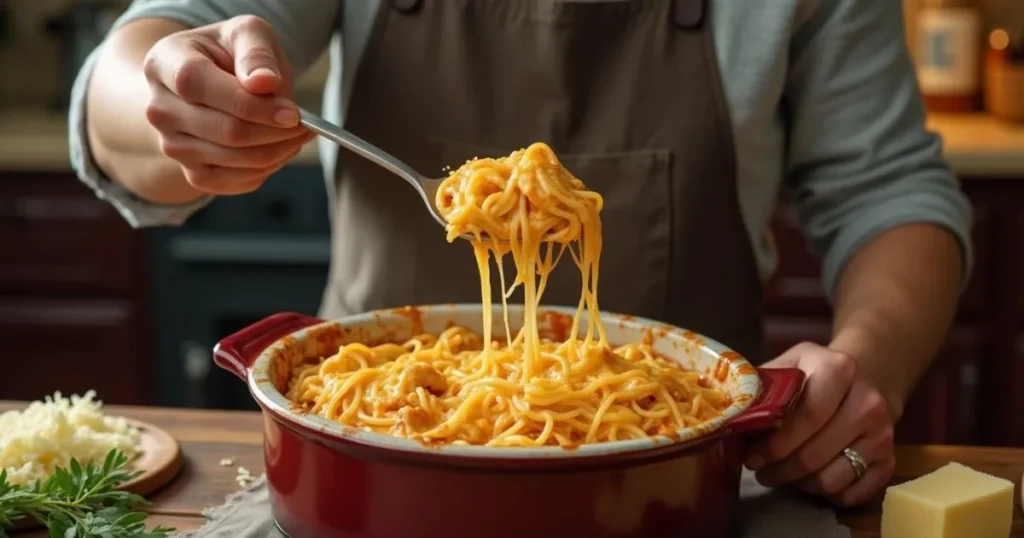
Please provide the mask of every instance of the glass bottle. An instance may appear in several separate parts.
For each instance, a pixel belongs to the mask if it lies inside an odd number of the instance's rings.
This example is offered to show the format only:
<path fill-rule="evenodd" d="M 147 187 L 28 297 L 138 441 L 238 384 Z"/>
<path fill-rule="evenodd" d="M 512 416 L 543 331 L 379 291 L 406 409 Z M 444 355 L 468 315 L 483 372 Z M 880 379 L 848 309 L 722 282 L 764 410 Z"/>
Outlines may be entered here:
<path fill-rule="evenodd" d="M 916 17 L 916 61 L 918 78 L 928 111 L 936 112 L 969 112 L 977 109 L 980 103 L 981 57 L 982 28 L 980 11 L 977 0 L 924 0 L 921 5 Z"/>

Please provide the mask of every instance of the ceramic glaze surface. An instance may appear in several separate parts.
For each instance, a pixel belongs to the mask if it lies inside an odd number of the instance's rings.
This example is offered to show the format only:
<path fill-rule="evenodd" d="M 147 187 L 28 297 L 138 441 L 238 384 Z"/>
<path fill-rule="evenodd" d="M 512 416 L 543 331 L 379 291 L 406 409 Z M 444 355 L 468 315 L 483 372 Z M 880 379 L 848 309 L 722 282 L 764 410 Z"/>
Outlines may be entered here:
<path fill-rule="evenodd" d="M 754 370 L 744 359 L 708 338 L 651 321 L 612 314 L 603 315 L 611 343 L 623 343 L 647 338 L 661 354 L 699 372 L 735 400 L 722 416 L 695 428 L 680 431 L 678 437 L 582 445 L 571 450 L 558 447 L 524 448 L 461 447 L 428 448 L 409 440 L 364 432 L 295 410 L 281 393 L 295 364 L 334 354 L 342 343 L 404 340 L 422 332 L 439 333 L 455 322 L 479 332 L 481 316 L 480 305 L 445 305 L 381 311 L 330 322 L 295 313 L 275 314 L 223 339 L 214 350 L 215 363 L 243 379 L 264 411 L 264 456 L 273 516 L 284 534 L 293 538 L 434 538 L 571 538 L 723 538 L 728 535 L 737 500 L 745 433 L 776 427 L 788 414 L 800 395 L 805 375 L 797 369 Z M 542 308 L 541 325 L 545 334 L 560 341 L 570 325 L 573 309 Z M 517 326 L 520 309 L 513 307 L 510 322 Z M 496 334 L 504 334 L 499 310 L 496 325 Z"/>

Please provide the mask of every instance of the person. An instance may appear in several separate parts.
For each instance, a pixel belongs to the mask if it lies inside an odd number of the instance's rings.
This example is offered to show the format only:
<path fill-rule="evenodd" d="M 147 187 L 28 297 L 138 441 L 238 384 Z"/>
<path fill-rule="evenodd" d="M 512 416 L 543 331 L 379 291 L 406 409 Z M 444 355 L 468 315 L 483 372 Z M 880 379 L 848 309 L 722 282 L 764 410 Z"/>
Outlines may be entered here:
<path fill-rule="evenodd" d="M 923 105 L 904 40 L 899 2 L 796 0 L 555 1 L 321 0 L 135 0 L 82 68 L 74 89 L 70 121 L 72 159 L 80 178 L 137 227 L 180 224 L 215 197 L 251 193 L 311 141 L 291 99 L 293 81 L 329 46 L 332 67 L 324 98 L 325 116 L 430 176 L 475 156 L 501 156 L 537 140 L 550 144 L 571 171 L 604 196 L 600 298 L 602 309 L 658 319 L 714 337 L 766 367 L 797 366 L 808 374 L 804 392 L 791 418 L 750 448 L 745 461 L 765 486 L 793 485 L 845 505 L 860 504 L 886 485 L 894 470 L 893 428 L 912 389 L 940 348 L 971 266 L 970 207 L 941 153 L 941 138 L 926 131 Z M 448 243 L 416 193 L 380 167 L 321 139 L 320 153 L 331 201 L 333 256 L 321 314 L 334 317 L 387 306 L 480 301 L 474 258 L 465 242 Z M 822 261 L 823 282 L 834 307 L 834 333 L 828 344 L 802 343 L 769 361 L 762 315 L 763 286 L 776 264 L 766 229 L 781 190 L 794 200 L 802 227 Z M 544 303 L 577 304 L 581 284 L 570 268 L 552 275 Z"/>

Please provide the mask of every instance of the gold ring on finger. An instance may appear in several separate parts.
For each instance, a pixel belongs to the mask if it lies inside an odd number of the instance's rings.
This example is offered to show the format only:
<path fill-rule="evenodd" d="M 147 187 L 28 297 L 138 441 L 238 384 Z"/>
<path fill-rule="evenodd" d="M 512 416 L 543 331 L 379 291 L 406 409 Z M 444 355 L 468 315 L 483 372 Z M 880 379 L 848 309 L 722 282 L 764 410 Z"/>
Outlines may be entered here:
<path fill-rule="evenodd" d="M 842 454 L 849 462 L 855 474 L 855 480 L 861 480 L 867 469 L 867 465 L 862 455 L 854 449 L 848 447 L 843 450 Z"/>

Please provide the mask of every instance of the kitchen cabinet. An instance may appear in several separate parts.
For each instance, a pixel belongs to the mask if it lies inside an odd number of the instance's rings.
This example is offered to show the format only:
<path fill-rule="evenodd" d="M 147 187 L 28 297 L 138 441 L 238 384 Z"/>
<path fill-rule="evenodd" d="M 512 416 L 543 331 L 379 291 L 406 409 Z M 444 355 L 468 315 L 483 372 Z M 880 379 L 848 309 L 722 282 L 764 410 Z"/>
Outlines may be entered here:
<path fill-rule="evenodd" d="M 975 221 L 972 232 L 975 262 L 971 283 L 963 292 L 955 323 L 939 356 L 908 401 L 903 418 L 897 428 L 897 441 L 964 444 L 1024 445 L 1024 415 L 1012 411 L 1024 409 L 1024 303 L 1024 176 L 1020 180 L 968 178 L 962 184 L 974 207 Z M 830 337 L 831 323 L 830 309 L 821 287 L 819 262 L 800 233 L 792 207 L 783 202 L 772 220 L 773 237 L 780 256 L 777 272 L 766 287 L 767 333 L 773 351 L 780 352 L 802 341 L 826 343 Z"/>
<path fill-rule="evenodd" d="M 1024 446 L 1024 396 L 1024 389 L 1021 388 L 1024 383 L 1024 330 L 1015 336 L 1012 349 L 1007 361 L 1007 367 L 1002 380 L 1000 393 L 1005 396 L 999 403 L 1005 406 L 1002 413 L 1002 423 L 996 426 L 1002 428 L 1005 432 L 1008 440 L 1007 444 L 1018 446 Z"/>
<path fill-rule="evenodd" d="M 113 404 L 143 404 L 152 402 L 151 350 L 148 323 L 146 281 L 143 263 L 143 232 L 133 231 L 110 205 L 98 199 L 68 173 L 0 173 L 0 340 L 5 344 L 1 359 L 5 371 L 0 377 L 0 399 L 37 399 L 58 389 L 66 394 L 94 389 L 103 401 Z"/>
<path fill-rule="evenodd" d="M 108 403 L 145 402 L 147 397 L 143 389 L 147 380 L 145 354 L 140 354 L 140 335 L 134 330 L 133 323 L 138 316 L 129 302 L 118 299 L 88 299 L 14 298 L 0 297 L 0 331 L 3 335 L 5 362 L 9 363 L 17 361 L 23 363 L 13 367 L 7 366 L 0 385 L 0 399 L 37 399 L 58 390 L 65 394 L 81 394 L 90 389 L 96 390 L 99 398 Z"/>
<path fill-rule="evenodd" d="M 979 375 L 980 363 L 986 355 L 984 333 L 976 327 L 957 326 L 951 331 L 944 346 L 933 366 L 920 382 L 906 405 L 905 418 L 897 425 L 897 440 L 907 443 L 919 443 L 972 444 L 978 442 L 981 436 L 975 416 L 980 410 L 978 403 Z"/>

